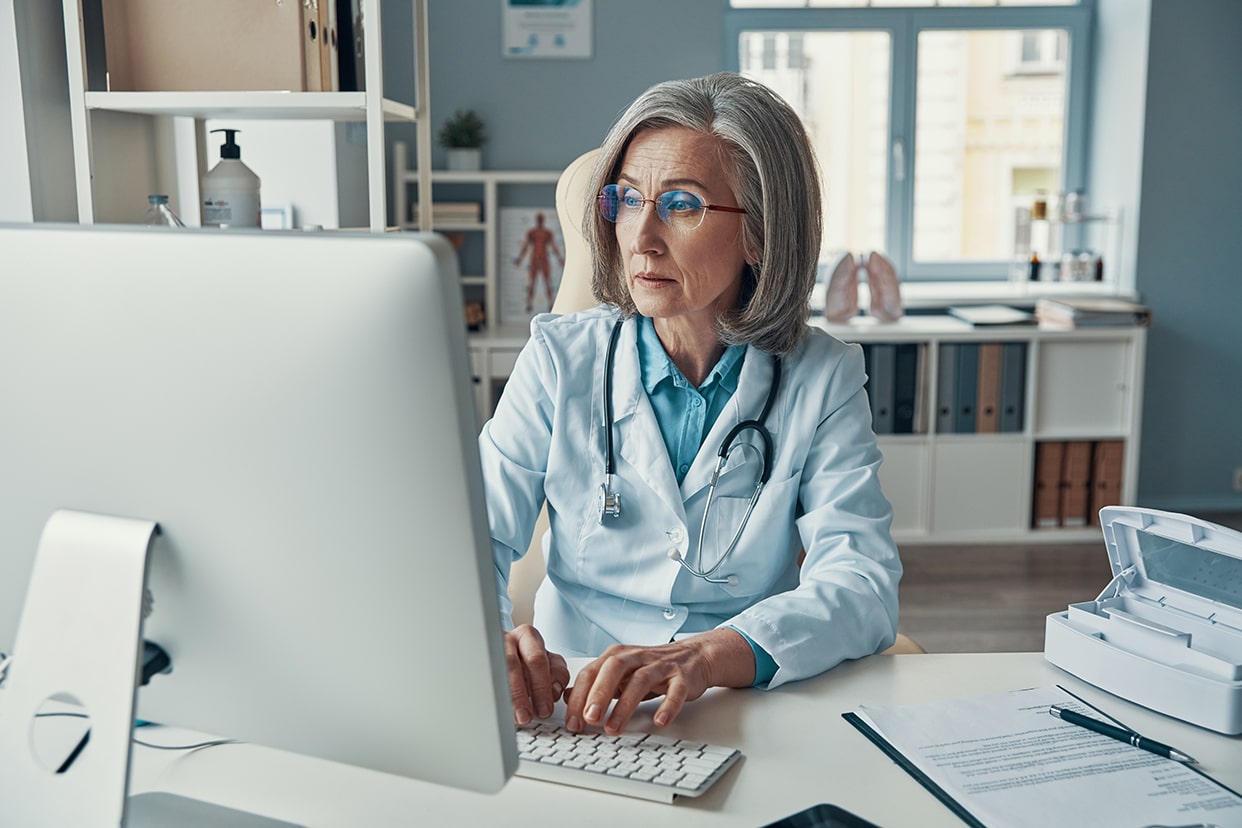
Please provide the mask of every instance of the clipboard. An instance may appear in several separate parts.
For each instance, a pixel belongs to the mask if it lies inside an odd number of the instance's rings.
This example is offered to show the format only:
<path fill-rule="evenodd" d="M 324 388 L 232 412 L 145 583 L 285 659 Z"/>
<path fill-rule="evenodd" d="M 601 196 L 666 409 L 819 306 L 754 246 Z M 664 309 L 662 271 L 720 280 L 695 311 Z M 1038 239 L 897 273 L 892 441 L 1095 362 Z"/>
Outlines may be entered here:
<path fill-rule="evenodd" d="M 972 828 L 988 828 L 934 781 L 916 766 L 904 755 L 865 722 L 855 712 L 844 712 L 841 717 L 855 728 L 950 810 Z"/>

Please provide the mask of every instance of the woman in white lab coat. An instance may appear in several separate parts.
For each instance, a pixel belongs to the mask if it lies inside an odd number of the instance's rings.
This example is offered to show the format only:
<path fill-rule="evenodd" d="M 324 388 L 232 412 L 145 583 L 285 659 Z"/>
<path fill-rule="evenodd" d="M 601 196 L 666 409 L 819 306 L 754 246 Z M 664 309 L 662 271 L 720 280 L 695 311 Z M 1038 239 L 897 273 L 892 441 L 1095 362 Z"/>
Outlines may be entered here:
<path fill-rule="evenodd" d="M 808 296 L 815 279 L 822 230 L 818 170 L 800 119 L 785 103 L 761 84 L 724 73 L 653 86 L 623 114 L 602 145 L 584 230 L 594 255 L 593 291 L 601 306 L 578 314 L 539 316 L 480 444 L 516 722 L 547 716 L 563 693 L 571 731 L 593 723 L 619 733 L 642 699 L 663 696 L 653 721 L 663 727 L 710 686 L 777 686 L 881 650 L 895 641 L 900 560 L 890 535 L 891 509 L 876 478 L 881 460 L 872 431 L 861 350 L 807 326 Z M 543 543 L 548 573 L 535 598 L 534 624 L 512 628 L 507 588 L 510 564 L 525 552 L 545 499 L 551 528 Z M 567 690 L 566 657 L 595 657 Z M 711 486 L 720 448 L 744 420 L 715 484 Z"/>

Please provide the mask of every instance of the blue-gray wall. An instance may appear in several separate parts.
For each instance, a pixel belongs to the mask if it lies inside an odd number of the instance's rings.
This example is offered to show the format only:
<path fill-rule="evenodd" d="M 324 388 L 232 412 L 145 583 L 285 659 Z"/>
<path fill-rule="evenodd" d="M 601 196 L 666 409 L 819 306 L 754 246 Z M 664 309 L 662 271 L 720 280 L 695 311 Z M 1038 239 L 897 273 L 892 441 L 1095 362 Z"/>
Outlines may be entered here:
<path fill-rule="evenodd" d="M 1139 503 L 1191 512 L 1242 509 L 1242 496 L 1232 491 L 1233 469 L 1242 466 L 1242 48 L 1242 4 L 1234 0 L 1152 0 L 1136 286 L 1155 314 L 1148 345 Z"/>
<path fill-rule="evenodd" d="M 1139 491 L 1139 505 L 1193 512 L 1242 509 L 1242 496 L 1231 491 L 1233 469 L 1242 465 L 1242 220 L 1242 49 L 1242 3 L 1237 0 L 1150 0 L 1150 36 L 1141 167 L 1127 186 L 1141 189 L 1136 268 L 1138 290 L 1155 311 L 1148 348 Z M 723 69 L 723 0 L 595 0 L 594 51 L 590 60 L 518 60 L 502 58 L 500 3 L 489 0 L 433 0 L 429 5 L 431 100 L 434 129 L 456 108 L 475 108 L 488 121 L 491 137 L 484 154 L 485 166 L 498 169 L 557 169 L 598 143 L 620 110 L 648 85 L 668 78 L 696 76 Z M 384 3 L 386 66 L 408 58 L 408 1 Z M 1127 140 L 1105 122 L 1094 126 L 1096 158 L 1118 158 L 1117 143 Z M 397 67 L 385 72 L 389 96 L 412 100 L 412 80 Z M 1133 93 L 1110 83 L 1099 111 L 1108 114 L 1109 100 Z M 1102 0 L 1101 13 L 1114 14 L 1121 0 Z M 395 127 L 389 134 L 413 142 L 412 129 Z M 443 167 L 442 150 L 434 147 L 433 165 Z M 1141 49 L 1128 41 L 1108 48 Z"/>
<path fill-rule="evenodd" d="M 499 0 L 430 0 L 429 7 L 430 69 L 433 134 L 457 108 L 474 108 L 486 120 L 491 138 L 484 148 L 484 167 L 499 169 L 559 169 L 600 142 L 622 109 L 650 85 L 672 78 L 703 75 L 723 69 L 723 17 L 725 0 L 595 0 L 593 50 L 591 59 L 515 59 L 502 57 L 502 14 Z M 384 3 L 386 66 L 392 64 L 387 55 L 406 45 L 391 38 L 408 30 L 409 0 Z M 412 81 L 403 86 L 386 70 L 386 95 L 403 100 L 413 99 Z M 387 131 L 413 143 L 413 129 L 400 128 Z M 433 147 L 433 167 L 444 167 L 443 150 Z"/>

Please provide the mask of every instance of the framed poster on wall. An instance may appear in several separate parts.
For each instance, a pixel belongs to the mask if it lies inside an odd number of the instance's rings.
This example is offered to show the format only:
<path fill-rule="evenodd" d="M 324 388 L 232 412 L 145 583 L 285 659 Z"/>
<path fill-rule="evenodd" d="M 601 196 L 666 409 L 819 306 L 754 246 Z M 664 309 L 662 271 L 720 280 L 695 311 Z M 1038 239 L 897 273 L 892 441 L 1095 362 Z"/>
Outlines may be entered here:
<path fill-rule="evenodd" d="M 564 242 L 555 208 L 502 207 L 499 211 L 499 250 L 498 287 L 500 306 L 500 325 L 526 324 L 535 314 L 550 311 L 560 282 L 564 263 Z"/>
<path fill-rule="evenodd" d="M 506 57 L 523 58 L 590 58 L 592 51 L 592 0 L 503 0 L 503 52 Z"/>

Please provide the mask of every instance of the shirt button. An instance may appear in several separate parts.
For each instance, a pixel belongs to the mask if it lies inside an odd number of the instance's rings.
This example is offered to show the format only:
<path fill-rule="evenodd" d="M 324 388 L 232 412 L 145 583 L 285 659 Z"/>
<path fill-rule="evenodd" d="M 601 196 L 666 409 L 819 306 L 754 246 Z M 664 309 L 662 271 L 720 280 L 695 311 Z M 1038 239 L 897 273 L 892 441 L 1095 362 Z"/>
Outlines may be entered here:
<path fill-rule="evenodd" d="M 688 472 L 689 466 L 688 464 L 682 464 L 680 467 L 680 473 L 684 475 Z"/>
<path fill-rule="evenodd" d="M 675 609 L 671 608 L 667 608 L 663 611 L 663 615 L 666 620 L 673 620 L 677 617 L 677 613 Z"/>
<path fill-rule="evenodd" d="M 691 400 L 691 406 L 695 408 L 699 407 L 702 403 L 701 398 L 697 397 L 693 397 Z"/>

